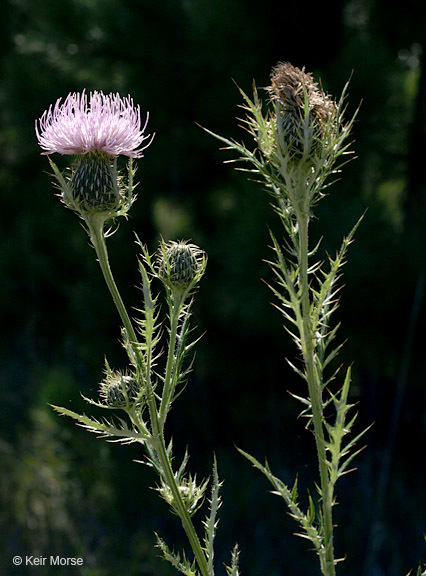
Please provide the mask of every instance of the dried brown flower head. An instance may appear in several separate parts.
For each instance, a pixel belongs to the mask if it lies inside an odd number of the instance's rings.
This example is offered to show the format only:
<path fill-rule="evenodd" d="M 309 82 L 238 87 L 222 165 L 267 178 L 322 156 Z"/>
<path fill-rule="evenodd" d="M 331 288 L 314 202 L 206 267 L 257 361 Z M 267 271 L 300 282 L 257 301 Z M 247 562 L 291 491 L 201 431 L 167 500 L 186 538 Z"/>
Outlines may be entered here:
<path fill-rule="evenodd" d="M 286 142 L 293 145 L 303 153 L 304 131 L 308 128 L 312 129 L 313 136 L 317 139 L 324 133 L 325 127 L 334 116 L 336 111 L 336 106 L 333 99 L 324 92 L 313 79 L 313 75 L 286 62 L 280 62 L 271 71 L 271 86 L 267 88 L 272 100 L 278 102 Z"/>

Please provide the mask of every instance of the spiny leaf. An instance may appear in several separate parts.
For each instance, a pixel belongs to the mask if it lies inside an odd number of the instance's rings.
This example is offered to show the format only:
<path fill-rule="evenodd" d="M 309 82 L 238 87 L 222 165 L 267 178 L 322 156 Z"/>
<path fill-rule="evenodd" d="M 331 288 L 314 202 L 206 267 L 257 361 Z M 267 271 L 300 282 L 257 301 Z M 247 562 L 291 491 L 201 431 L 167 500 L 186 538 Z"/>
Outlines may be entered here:
<path fill-rule="evenodd" d="M 236 544 L 232 552 L 231 559 L 231 565 L 230 567 L 226 565 L 225 566 L 227 572 L 227 576 L 240 576 L 239 567 L 239 557 L 240 551 L 239 553 L 238 545 Z"/>
<path fill-rule="evenodd" d="M 293 487 L 291 491 L 291 495 L 292 501 L 296 504 L 298 500 L 298 478 L 297 475 L 293 486 Z"/>
<path fill-rule="evenodd" d="M 286 360 L 287 362 L 290 366 L 302 379 L 306 381 L 307 378 L 305 373 L 303 372 L 298 368 L 290 361 L 287 358 Z M 296 399 L 300 399 L 301 398 L 297 396 L 292 394 Z M 304 402 L 304 399 L 303 400 Z"/>
<path fill-rule="evenodd" d="M 203 523 L 205 528 L 205 550 L 208 561 L 208 565 L 209 575 L 214 576 L 214 568 L 213 564 L 214 558 L 214 541 L 218 522 L 217 517 L 217 513 L 221 505 L 221 499 L 219 493 L 222 484 L 219 480 L 218 474 L 216 457 L 214 457 L 213 470 L 211 497 L 209 501 L 210 514 L 208 515 Z"/>
<path fill-rule="evenodd" d="M 161 539 L 156 533 L 157 542 L 157 546 L 161 551 L 163 555 L 165 560 L 172 564 L 177 570 L 186 576 L 198 576 L 195 565 L 195 561 L 191 564 L 187 559 L 184 552 L 181 560 L 180 553 L 176 553 L 170 550 L 163 539 Z"/>
<path fill-rule="evenodd" d="M 117 419 L 123 427 L 119 428 L 113 425 L 115 424 L 109 422 L 105 419 L 102 421 L 91 418 L 83 414 L 81 415 L 68 409 L 52 405 L 55 411 L 62 415 L 68 416 L 77 421 L 79 425 L 94 433 L 99 433 L 99 437 L 116 437 L 118 442 L 126 443 L 141 442 L 145 442 L 151 440 L 150 436 L 145 435 L 138 431 L 130 429 L 126 423 L 126 422 L 119 418 Z"/>
<path fill-rule="evenodd" d="M 299 523 L 304 532 L 297 535 L 310 540 L 314 545 L 317 552 L 320 556 L 323 552 L 323 539 L 320 533 L 314 524 L 315 512 L 314 514 L 315 506 L 312 510 L 311 499 L 308 514 L 303 513 L 296 501 L 294 499 L 295 491 L 295 484 L 291 490 L 279 479 L 273 475 L 267 462 L 263 465 L 254 457 L 238 448 L 239 452 L 249 460 L 255 468 L 259 469 L 269 480 L 275 489 L 272 493 L 281 496 L 286 503 L 290 511 L 290 515 Z"/>

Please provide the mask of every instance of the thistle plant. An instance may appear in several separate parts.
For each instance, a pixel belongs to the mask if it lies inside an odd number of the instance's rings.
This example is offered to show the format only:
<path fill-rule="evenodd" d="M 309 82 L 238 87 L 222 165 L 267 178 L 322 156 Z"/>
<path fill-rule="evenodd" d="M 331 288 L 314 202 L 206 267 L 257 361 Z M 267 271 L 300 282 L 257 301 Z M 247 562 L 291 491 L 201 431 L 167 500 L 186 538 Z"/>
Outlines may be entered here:
<path fill-rule="evenodd" d="M 158 476 L 157 491 L 181 521 L 193 554 L 193 559 L 189 559 L 186 553 L 174 553 L 158 535 L 157 544 L 166 559 L 187 576 L 214 576 L 214 542 L 220 498 L 219 491 L 221 484 L 214 459 L 208 511 L 202 526 L 202 538 L 198 534 L 192 519 L 204 502 L 209 480 L 200 481 L 187 470 L 188 456 L 186 452 L 180 466 L 174 466 L 172 439 L 166 440 L 166 422 L 174 401 L 181 392 L 192 366 L 191 355 L 196 341 L 190 341 L 190 322 L 193 300 L 200 281 L 206 269 L 207 256 L 199 247 L 187 242 L 161 242 L 157 254 L 151 255 L 141 240 L 137 238 L 140 254 L 138 264 L 141 277 L 143 301 L 136 321 L 130 318 L 113 276 L 109 261 L 106 240 L 114 231 L 114 221 L 121 216 L 126 216 L 134 200 L 134 158 L 141 158 L 145 149 L 151 144 L 153 136 L 145 134 L 148 117 L 142 127 L 140 109 L 129 96 L 123 99 L 117 94 L 89 93 L 69 94 L 63 103 L 59 100 L 36 123 L 36 135 L 44 154 L 57 153 L 74 157 L 69 166 L 63 171 L 48 157 L 61 201 L 81 218 L 94 248 L 105 280 L 122 322 L 122 344 L 128 355 L 128 367 L 123 371 L 113 369 L 105 359 L 105 375 L 99 386 L 99 398 L 85 398 L 88 404 L 102 410 L 114 412 L 111 417 L 97 417 L 80 414 L 63 407 L 52 406 L 59 414 L 71 417 L 81 426 L 103 438 L 124 444 L 137 443 L 145 450 L 146 461 Z M 158 294 L 154 295 L 152 287 L 157 280 L 163 285 L 167 307 L 167 330 L 162 329 Z M 227 570 L 229 576 L 238 576 L 238 553 L 234 551 L 231 565 Z M 119 156 L 128 157 L 127 173 L 123 174 L 118 165 Z"/>
<path fill-rule="evenodd" d="M 271 85 L 266 89 L 268 104 L 265 111 L 255 86 L 252 100 L 240 89 L 244 102 L 242 106 L 246 114 L 243 120 L 244 127 L 254 141 L 253 148 L 210 132 L 239 155 L 238 160 L 251 165 L 245 169 L 258 181 L 263 182 L 273 199 L 273 206 L 285 232 L 282 244 L 271 234 L 274 257 L 270 264 L 277 282 L 270 287 L 278 302 L 277 307 L 285 319 L 286 325 L 300 355 L 298 361 L 289 363 L 306 385 L 305 391 L 292 395 L 303 404 L 302 416 L 307 417 L 307 428 L 313 433 L 318 461 L 317 499 L 310 495 L 305 508 L 299 501 L 297 477 L 293 486 L 288 486 L 272 472 L 267 462 L 263 464 L 249 453 L 239 450 L 258 469 L 264 474 L 273 486 L 273 493 L 283 498 L 291 514 L 299 525 L 299 535 L 312 543 L 319 559 L 321 573 L 325 576 L 335 576 L 339 559 L 335 556 L 333 510 L 336 503 L 335 487 L 338 480 L 349 471 L 353 460 L 360 450 L 356 445 L 366 429 L 354 437 L 349 437 L 356 418 L 349 400 L 351 368 L 340 379 L 339 368 L 333 370 L 332 364 L 342 345 L 335 343 L 339 324 L 332 325 L 332 317 L 338 306 L 339 280 L 348 247 L 352 241 L 359 222 L 353 228 L 334 257 L 326 256 L 325 263 L 319 255 L 320 244 L 311 245 L 309 229 L 316 204 L 325 197 L 330 177 L 336 174 L 347 160 L 351 143 L 348 139 L 357 113 L 348 120 L 344 119 L 347 84 L 337 102 L 313 80 L 312 75 L 288 63 L 279 63 L 271 72 Z"/>

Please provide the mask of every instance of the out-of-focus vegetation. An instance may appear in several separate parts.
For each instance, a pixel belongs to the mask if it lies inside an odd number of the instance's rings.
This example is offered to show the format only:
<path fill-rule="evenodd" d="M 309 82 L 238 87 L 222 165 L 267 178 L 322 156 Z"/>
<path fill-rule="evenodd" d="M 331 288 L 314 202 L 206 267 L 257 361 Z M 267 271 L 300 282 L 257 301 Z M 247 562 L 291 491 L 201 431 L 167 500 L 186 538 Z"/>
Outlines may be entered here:
<path fill-rule="evenodd" d="M 354 361 L 353 400 L 359 402 L 359 428 L 374 421 L 367 448 L 357 459 L 358 471 L 348 476 L 340 488 L 337 552 L 350 554 L 341 570 L 348 576 L 404 575 L 425 557 L 424 543 L 426 407 L 425 314 L 426 193 L 424 152 L 426 139 L 425 6 L 421 1 L 350 0 L 321 3 L 227 0 L 4 0 L 0 22 L 0 221 L 0 389 L 0 576 L 25 573 L 11 565 L 14 554 L 83 556 L 82 575 L 145 574 L 164 576 L 174 573 L 153 548 L 155 530 L 171 541 L 183 542 L 180 527 L 151 489 L 151 470 L 132 461 L 142 456 L 138 448 L 105 444 L 52 413 L 49 402 L 83 410 L 80 392 L 95 396 L 106 353 L 111 365 L 123 363 L 118 320 L 86 236 L 75 217 L 54 198 L 46 158 L 39 155 L 33 123 L 51 103 L 73 91 L 98 89 L 129 94 L 151 114 L 150 128 L 157 136 L 138 165 L 139 195 L 129 218 L 110 241 L 111 262 L 126 302 L 137 309 L 139 293 L 133 230 L 154 250 L 160 234 L 167 239 L 190 238 L 209 253 L 209 267 L 198 294 L 195 315 L 199 334 L 203 333 L 190 382 L 175 407 L 171 428 L 177 453 L 190 449 L 192 470 L 208 476 L 215 450 L 224 484 L 217 555 L 218 567 L 238 539 L 243 575 L 312 574 L 314 562 L 303 541 L 294 538 L 292 521 L 267 491 L 268 486 L 235 451 L 235 444 L 270 462 L 288 483 L 299 470 L 301 493 L 315 469 L 312 440 L 297 417 L 299 406 L 287 393 L 302 385 L 284 362 L 295 353 L 262 279 L 272 280 L 264 259 L 270 258 L 268 228 L 277 229 L 266 192 L 222 162 L 227 157 L 195 122 L 227 136 L 244 137 L 235 119 L 241 99 L 232 79 L 248 93 L 254 78 L 259 87 L 268 85 L 270 68 L 282 59 L 320 75 L 325 90 L 338 96 L 351 71 L 349 113 L 363 101 L 354 133 L 357 160 L 349 164 L 318 209 L 315 233 L 324 237 L 323 248 L 333 252 L 362 212 L 369 209 L 348 257 L 340 314 L 344 361 Z M 56 574 L 58 569 L 45 567 L 43 574 Z"/>

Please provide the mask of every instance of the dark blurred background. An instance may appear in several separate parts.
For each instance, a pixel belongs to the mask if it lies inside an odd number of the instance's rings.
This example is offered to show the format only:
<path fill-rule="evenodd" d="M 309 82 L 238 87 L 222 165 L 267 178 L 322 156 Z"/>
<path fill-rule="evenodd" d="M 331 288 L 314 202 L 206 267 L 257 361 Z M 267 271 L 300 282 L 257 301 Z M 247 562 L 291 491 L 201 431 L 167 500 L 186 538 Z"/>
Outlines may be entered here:
<path fill-rule="evenodd" d="M 154 548 L 156 530 L 175 548 L 185 544 L 179 523 L 150 487 L 156 482 L 151 470 L 132 461 L 143 456 L 137 447 L 108 444 L 54 414 L 48 403 L 86 410 L 79 393 L 95 397 L 106 354 L 112 366 L 123 366 L 125 354 L 118 343 L 120 323 L 79 220 L 54 197 L 46 158 L 39 154 L 33 123 L 58 98 L 83 89 L 129 93 L 150 115 L 149 129 L 157 135 L 138 166 L 139 198 L 109 243 L 110 259 L 123 296 L 129 307 L 140 306 L 134 231 L 155 251 L 160 233 L 167 239 L 190 238 L 208 252 L 209 263 L 193 313 L 198 335 L 206 332 L 198 346 L 194 370 L 184 394 L 176 401 L 169 428 L 178 456 L 189 446 L 191 470 L 201 477 L 209 475 L 215 451 L 224 485 L 216 554 L 219 574 L 236 540 L 240 545 L 242 574 L 254 576 L 317 574 L 317 561 L 306 542 L 292 535 L 296 527 L 281 501 L 270 494 L 267 482 L 235 451 L 236 444 L 262 459 L 267 456 L 273 471 L 291 485 L 298 472 L 302 502 L 316 474 L 313 440 L 298 417 L 300 407 L 287 391 L 298 393 L 303 385 L 284 361 L 296 354 L 278 313 L 271 305 L 272 295 L 261 279 L 272 281 L 265 259 L 270 258 L 269 228 L 280 234 L 267 193 L 223 162 L 231 157 L 195 123 L 229 137 L 245 137 L 238 127 L 240 96 L 233 80 L 250 95 L 253 78 L 260 88 L 268 85 L 270 68 L 282 59 L 313 72 L 327 91 L 338 96 L 352 72 L 348 116 L 363 102 L 353 133 L 357 159 L 345 167 L 342 180 L 330 188 L 330 196 L 319 205 L 312 238 L 324 236 L 322 248 L 332 254 L 363 211 L 369 209 L 350 250 L 339 312 L 344 363 L 354 362 L 352 395 L 359 411 L 357 429 L 375 422 L 366 439 L 368 446 L 356 459 L 357 471 L 343 478 L 338 487 L 339 506 L 335 509 L 337 554 L 348 557 L 339 572 L 348 576 L 404 576 L 426 558 L 424 544 L 426 407 L 425 402 L 425 265 L 426 231 L 425 146 L 426 137 L 425 8 L 424 1 L 345 0 L 322 3 L 227 0 L 3 0 L 0 24 L 0 312 L 1 316 L 0 353 L 0 575 L 40 574 L 40 568 L 12 568 L 13 555 L 82 556 L 85 566 L 72 572 L 83 576 L 138 575 L 170 575 L 174 572 Z M 42 574 L 57 574 L 59 569 L 45 566 Z"/>

